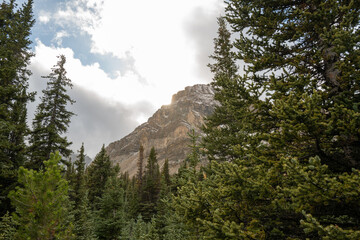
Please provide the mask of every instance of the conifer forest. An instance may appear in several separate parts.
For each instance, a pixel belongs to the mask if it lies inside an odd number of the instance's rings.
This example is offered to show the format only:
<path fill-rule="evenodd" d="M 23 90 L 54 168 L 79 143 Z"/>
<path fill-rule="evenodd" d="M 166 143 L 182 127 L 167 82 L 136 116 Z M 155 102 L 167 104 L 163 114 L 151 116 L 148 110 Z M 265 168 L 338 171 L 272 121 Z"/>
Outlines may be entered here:
<path fill-rule="evenodd" d="M 213 75 L 211 84 L 215 91 L 215 98 L 220 104 L 202 127 L 205 136 L 195 136 L 194 132 L 189 133 L 191 154 L 185 159 L 178 159 L 183 162 L 177 174 L 170 174 L 168 160 L 160 168 L 155 147 L 147 157 L 140 143 L 137 173 L 132 177 L 111 162 L 103 145 L 90 165 L 85 164 L 86 148 L 83 144 L 77 153 L 77 159 L 69 161 L 71 143 L 66 136 L 73 114 L 67 106 L 77 103 L 66 92 L 73 87 L 65 69 L 66 57 L 60 53 L 50 74 L 43 77 L 47 84 L 40 94 L 41 100 L 32 119 L 27 119 L 27 105 L 35 99 L 35 93 L 29 91 L 30 61 L 34 54 L 31 50 L 29 37 L 36 20 L 33 15 L 33 0 L 27 0 L 20 4 L 13 0 L 3 0 L 0 6 L 0 239 L 39 240 L 61 239 L 151 240 L 194 239 L 295 240 L 316 239 L 333 240 L 360 240 L 360 1 L 354 0 L 225 0 L 226 12 L 217 19 L 217 36 L 213 41 L 213 52 L 209 59 L 209 67 Z"/>

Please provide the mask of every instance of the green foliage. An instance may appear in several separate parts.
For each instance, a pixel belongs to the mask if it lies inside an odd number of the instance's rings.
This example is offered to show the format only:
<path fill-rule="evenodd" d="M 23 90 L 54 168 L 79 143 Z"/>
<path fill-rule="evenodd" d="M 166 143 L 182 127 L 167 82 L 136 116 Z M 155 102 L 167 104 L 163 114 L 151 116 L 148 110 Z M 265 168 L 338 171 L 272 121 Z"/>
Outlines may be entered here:
<path fill-rule="evenodd" d="M 95 239 L 94 230 L 94 222 L 88 198 L 88 192 L 85 183 L 85 159 L 84 146 L 82 143 L 79 153 L 75 162 L 75 171 L 71 179 L 70 185 L 72 189 L 70 193 L 70 198 L 73 202 L 74 227 L 74 231 L 76 238 L 80 240 Z"/>
<path fill-rule="evenodd" d="M 128 240 L 159 240 L 159 237 L 157 233 L 156 234 L 155 223 L 153 219 L 151 222 L 145 222 L 142 218 L 140 214 L 136 220 L 132 219 L 130 220 L 123 231 L 123 233 L 121 239 Z"/>
<path fill-rule="evenodd" d="M 21 187 L 17 186 L 15 191 L 11 191 L 9 195 L 16 210 L 15 214 L 13 215 L 14 219 L 19 225 L 14 239 L 73 239 L 71 217 L 69 214 L 70 206 L 68 196 L 68 184 L 66 180 L 62 178 L 61 172 L 62 168 L 58 165 L 61 158 L 58 152 L 55 154 L 51 154 L 50 160 L 44 162 L 46 169 L 38 171 L 30 170 L 20 167 L 18 176 Z"/>
<path fill-rule="evenodd" d="M 72 151 L 68 147 L 72 144 L 62 134 L 66 133 L 70 123 L 70 119 L 74 114 L 66 109 L 68 104 L 73 104 L 74 102 L 67 93 L 67 87 L 73 87 L 70 79 L 66 77 L 66 72 L 65 67 L 66 59 L 64 55 L 58 56 L 59 60 L 56 65 L 52 68 L 52 72 L 47 76 L 43 77 L 49 79 L 47 83 L 47 88 L 43 92 L 43 97 L 41 98 L 41 102 L 38 106 L 33 123 L 33 128 L 32 135 L 30 139 L 31 161 L 31 167 L 34 169 L 40 169 L 43 165 L 43 161 L 49 158 L 51 152 L 59 151 L 62 156 L 68 157 Z"/>
<path fill-rule="evenodd" d="M 120 236 L 127 221 L 126 208 L 126 204 L 125 192 L 123 188 L 123 184 L 121 179 L 116 176 L 111 176 L 108 180 L 105 186 L 104 192 L 98 204 L 99 210 L 95 211 L 95 227 L 96 235 L 98 239 L 116 239 Z"/>
<path fill-rule="evenodd" d="M 26 124 L 26 116 L 27 112 L 26 105 L 29 101 L 33 100 L 34 93 L 28 93 L 28 79 L 31 73 L 27 68 L 31 57 L 30 46 L 31 42 L 29 38 L 34 21 L 32 11 L 33 0 L 25 1 L 21 7 L 18 7 L 14 0 L 2 1 L 0 4 L 0 100 L 0 196 L 1 201 L 0 216 L 11 210 L 10 202 L 7 196 L 10 190 L 15 188 L 17 180 L 17 169 L 24 164 L 26 152 L 26 148 L 24 140 L 28 133 L 28 128 Z"/>
<path fill-rule="evenodd" d="M 145 221 L 150 221 L 153 215 L 156 214 L 156 208 L 157 202 L 159 198 L 159 194 L 161 189 L 160 187 L 161 177 L 158 163 L 157 162 L 156 152 L 154 148 L 152 148 L 149 155 L 144 176 L 143 188 L 142 188 L 140 204 L 140 212 L 143 217 Z"/>
<path fill-rule="evenodd" d="M 229 34 L 224 23 L 219 21 L 219 36 L 215 41 L 214 64 L 210 65 L 214 75 L 215 97 L 221 104 L 206 122 L 204 143 L 209 158 L 215 160 L 205 170 L 204 180 L 199 181 L 189 181 L 181 187 L 175 198 L 175 206 L 179 215 L 184 215 L 187 225 L 193 225 L 207 239 L 354 239 L 358 237 L 360 215 L 358 211 L 358 170 L 360 166 L 359 112 L 360 54 L 360 4 L 354 1 L 246 1 L 227 1 L 226 18 L 237 36 L 233 45 L 236 51 L 233 55 Z M 243 74 L 235 71 L 234 62 L 245 64 Z"/>
<path fill-rule="evenodd" d="M 115 174 L 112 168 L 111 163 L 109 157 L 106 152 L 104 144 L 100 151 L 87 169 L 87 175 L 86 173 L 87 182 L 87 186 L 89 193 L 89 201 L 92 207 L 95 207 L 96 203 L 96 199 L 100 199 L 104 191 L 104 187 L 109 177 Z"/>
<path fill-rule="evenodd" d="M 85 160 L 84 145 L 83 143 L 80 149 L 79 154 L 76 161 L 75 160 L 76 170 L 75 177 L 73 183 L 74 199 L 75 203 L 75 207 L 76 209 L 85 194 L 86 190 L 85 185 Z"/>
<path fill-rule="evenodd" d="M 14 239 L 14 238 L 16 231 L 17 224 L 16 223 L 13 219 L 11 215 L 7 212 L 1 219 L 0 226 L 0 240 L 10 240 Z"/>
<path fill-rule="evenodd" d="M 88 199 L 86 191 L 83 196 L 81 198 L 77 205 L 76 204 L 73 211 L 74 219 L 74 231 L 73 231 L 75 235 L 77 240 L 89 240 L 96 239 L 95 234 L 95 223 L 93 213 L 90 208 Z"/>

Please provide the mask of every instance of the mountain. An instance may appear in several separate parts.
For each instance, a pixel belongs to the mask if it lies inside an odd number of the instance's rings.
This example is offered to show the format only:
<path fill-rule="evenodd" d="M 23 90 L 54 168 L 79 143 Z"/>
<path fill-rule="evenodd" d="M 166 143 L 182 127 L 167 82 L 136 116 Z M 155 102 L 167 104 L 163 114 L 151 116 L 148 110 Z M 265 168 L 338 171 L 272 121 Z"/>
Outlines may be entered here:
<path fill-rule="evenodd" d="M 131 133 L 120 140 L 109 144 L 106 148 L 112 162 L 119 165 L 122 172 L 128 172 L 131 177 L 137 172 L 137 163 L 139 156 L 139 149 L 140 143 L 144 148 L 144 162 L 146 162 L 151 148 L 154 147 L 157 153 L 157 159 L 161 168 L 166 158 L 169 160 L 170 173 L 175 173 L 186 158 L 190 151 L 189 146 L 189 138 L 188 133 L 190 129 L 194 129 L 197 135 L 202 135 L 200 128 L 204 122 L 204 118 L 212 113 L 214 109 L 218 104 L 214 99 L 214 93 L 213 88 L 209 85 L 199 84 L 189 87 L 187 87 L 173 96 L 170 105 L 165 105 L 155 112 L 153 116 L 149 118 L 147 122 L 139 126 Z"/>
<path fill-rule="evenodd" d="M 70 159 L 73 163 L 77 160 L 78 154 L 73 153 L 73 154 L 70 155 L 68 159 Z M 92 160 L 89 156 L 85 155 L 85 165 L 88 166 L 92 161 Z"/>

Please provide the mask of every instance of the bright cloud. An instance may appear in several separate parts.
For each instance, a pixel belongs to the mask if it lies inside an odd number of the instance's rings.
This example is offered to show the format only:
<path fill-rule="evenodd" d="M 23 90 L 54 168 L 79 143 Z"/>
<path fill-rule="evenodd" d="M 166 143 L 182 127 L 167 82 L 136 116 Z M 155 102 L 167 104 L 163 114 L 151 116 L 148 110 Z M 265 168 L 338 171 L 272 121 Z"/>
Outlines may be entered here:
<path fill-rule="evenodd" d="M 91 36 L 91 52 L 97 54 L 110 54 L 124 60 L 129 55 L 135 60 L 133 69 L 123 77 L 115 79 L 116 82 L 96 79 L 91 84 L 87 83 L 88 86 L 94 86 L 101 85 L 101 89 L 115 100 L 135 101 L 135 97 L 139 101 L 146 97 L 152 100 L 157 107 L 169 102 L 171 95 L 186 86 L 201 82 L 208 82 L 212 79 L 199 79 L 198 75 L 194 74 L 194 67 L 197 60 L 196 51 L 185 33 L 185 24 L 189 24 L 188 19 L 196 20 L 192 15 L 195 9 L 201 9 L 213 17 L 213 25 L 216 25 L 216 17 L 220 15 L 222 9 L 218 0 L 188 0 L 180 1 L 156 0 L 152 1 L 144 0 L 135 1 L 131 0 L 118 0 L 96 1 L 77 0 L 68 2 L 63 9 L 59 10 L 56 15 L 57 22 L 68 26 L 74 25 Z M 145 87 L 138 84 L 139 77 L 145 80 L 150 86 Z"/>

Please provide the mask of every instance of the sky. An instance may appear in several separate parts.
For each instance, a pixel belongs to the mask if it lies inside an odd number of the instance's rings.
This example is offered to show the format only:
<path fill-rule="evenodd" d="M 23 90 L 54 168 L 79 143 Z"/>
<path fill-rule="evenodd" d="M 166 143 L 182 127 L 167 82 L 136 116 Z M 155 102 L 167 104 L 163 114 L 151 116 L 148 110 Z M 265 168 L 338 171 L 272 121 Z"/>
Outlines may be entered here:
<path fill-rule="evenodd" d="M 36 102 L 29 104 L 28 120 L 31 125 L 36 107 L 46 86 L 46 79 L 40 77 L 48 75 L 57 61 L 56 55 L 64 54 L 67 59 L 66 65 L 67 77 L 71 79 L 74 86 L 67 93 L 77 102 L 68 108 L 77 115 L 72 117 L 70 126 L 66 135 L 73 143 L 71 147 L 75 153 L 84 142 L 85 152 L 92 158 L 99 152 L 102 145 L 121 139 L 147 120 L 162 105 L 170 104 L 171 96 L 187 86 L 211 82 L 212 76 L 207 66 L 209 58 L 213 51 L 213 40 L 217 34 L 217 19 L 224 11 L 224 0 L 185 0 L 179 1 L 163 0 L 34 0 L 34 17 L 36 22 L 32 30 L 32 50 L 35 54 L 29 67 L 32 72 L 29 90 L 37 92 Z"/>

